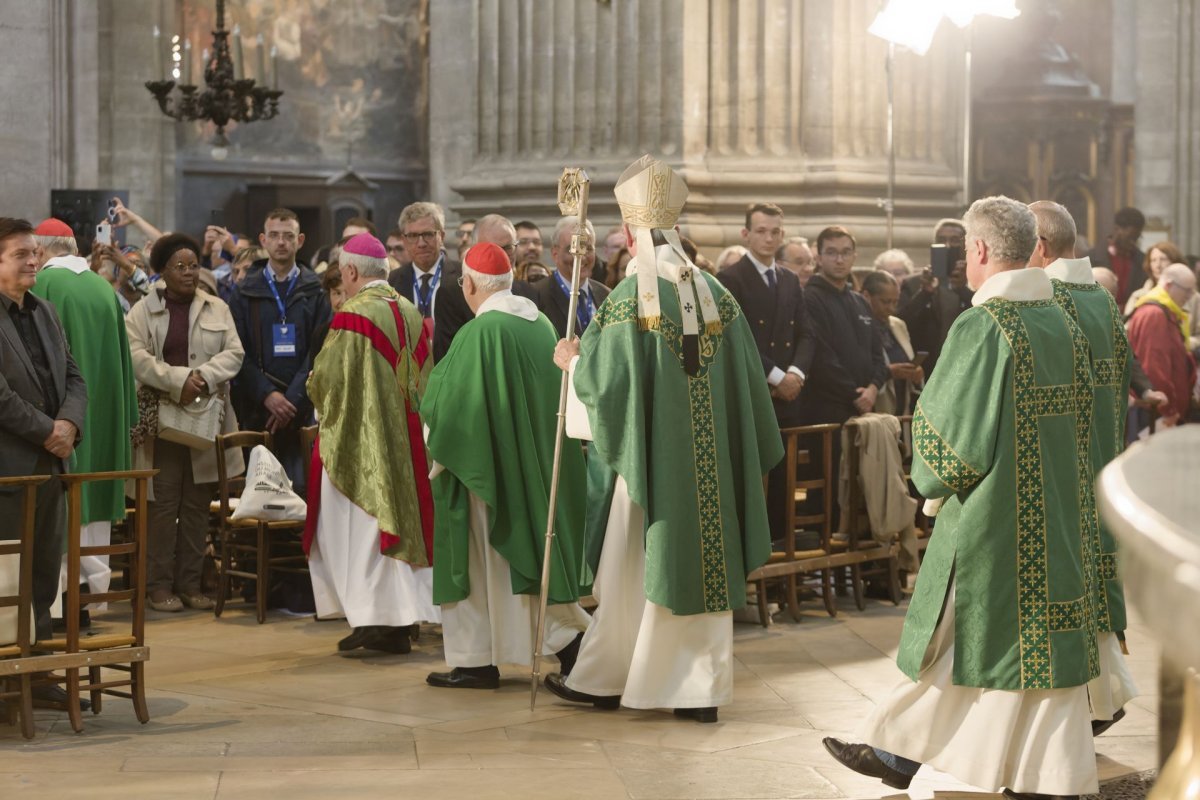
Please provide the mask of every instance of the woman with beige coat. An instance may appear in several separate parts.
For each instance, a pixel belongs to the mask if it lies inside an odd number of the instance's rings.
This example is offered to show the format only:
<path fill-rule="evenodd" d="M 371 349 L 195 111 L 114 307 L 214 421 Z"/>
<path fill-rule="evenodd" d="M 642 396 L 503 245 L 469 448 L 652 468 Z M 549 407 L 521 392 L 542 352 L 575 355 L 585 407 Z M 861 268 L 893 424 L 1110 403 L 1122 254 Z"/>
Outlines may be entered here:
<path fill-rule="evenodd" d="M 225 396 L 222 433 L 237 431 L 237 422 L 229 397 L 229 381 L 239 372 L 244 352 L 227 305 L 218 298 L 199 290 L 198 244 L 185 234 L 171 234 L 157 241 L 150 255 L 151 268 L 161 277 L 149 294 L 129 311 L 126 322 L 143 421 L 134 436 L 134 467 L 160 470 L 151 483 L 148 519 L 147 585 L 149 607 L 161 611 L 180 611 L 184 607 L 211 609 L 214 602 L 201 592 L 201 577 L 211 498 L 218 478 L 215 445 L 200 450 L 157 438 L 157 411 L 159 398 L 185 406 L 215 393 Z M 235 475 L 245 470 L 242 454 L 236 447 L 225 454 L 228 474 Z"/>

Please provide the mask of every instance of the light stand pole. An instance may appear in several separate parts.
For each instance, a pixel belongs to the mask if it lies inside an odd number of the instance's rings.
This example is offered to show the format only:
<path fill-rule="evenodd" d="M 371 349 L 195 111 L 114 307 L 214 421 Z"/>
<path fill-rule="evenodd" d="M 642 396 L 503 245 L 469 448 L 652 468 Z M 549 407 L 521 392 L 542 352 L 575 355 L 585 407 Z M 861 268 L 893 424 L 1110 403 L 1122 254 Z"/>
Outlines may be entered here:
<path fill-rule="evenodd" d="M 964 109 L 963 138 L 962 185 L 962 207 L 964 211 L 970 204 L 970 163 L 972 144 L 972 62 L 973 40 L 973 24 L 967 24 L 967 30 L 964 69 L 964 92 L 963 103 Z"/>
<path fill-rule="evenodd" d="M 885 63 L 887 86 L 886 142 L 888 161 L 887 197 L 882 203 L 886 218 L 886 237 L 887 249 L 893 249 L 894 229 L 896 166 L 896 155 L 894 121 L 895 104 L 894 99 L 894 66 L 895 44 L 889 41 Z"/>

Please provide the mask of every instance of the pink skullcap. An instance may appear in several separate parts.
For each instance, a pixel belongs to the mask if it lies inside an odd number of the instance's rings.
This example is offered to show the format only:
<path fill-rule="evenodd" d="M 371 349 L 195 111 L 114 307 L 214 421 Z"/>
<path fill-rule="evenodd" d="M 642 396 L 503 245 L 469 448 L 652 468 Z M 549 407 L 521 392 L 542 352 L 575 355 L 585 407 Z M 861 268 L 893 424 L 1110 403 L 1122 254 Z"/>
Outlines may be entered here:
<path fill-rule="evenodd" d="M 372 258 L 387 259 L 387 252 L 383 244 L 374 236 L 367 231 L 354 236 L 342 247 L 342 251 L 349 254 L 365 256 Z"/>
<path fill-rule="evenodd" d="M 511 263 L 506 252 L 496 244 L 490 243 L 478 243 L 470 248 L 464 256 L 464 263 L 471 269 L 482 274 L 495 275 L 501 275 L 508 274 L 511 270 Z"/>
<path fill-rule="evenodd" d="M 62 238 L 69 237 L 74 237 L 74 232 L 67 224 L 62 221 L 55 218 L 48 218 L 40 223 L 34 230 L 34 235 L 41 236 Z"/>

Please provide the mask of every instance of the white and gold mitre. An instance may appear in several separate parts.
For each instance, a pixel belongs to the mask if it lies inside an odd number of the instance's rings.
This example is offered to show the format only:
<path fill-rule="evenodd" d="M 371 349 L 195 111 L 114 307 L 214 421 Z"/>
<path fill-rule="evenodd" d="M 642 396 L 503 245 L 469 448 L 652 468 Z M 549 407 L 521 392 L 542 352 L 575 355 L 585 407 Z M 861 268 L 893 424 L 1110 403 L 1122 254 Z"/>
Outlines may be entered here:
<path fill-rule="evenodd" d="M 699 335 L 701 320 L 705 334 L 715 335 L 721 332 L 719 312 L 711 290 L 702 272 L 687 257 L 674 227 L 687 200 L 688 187 L 681 177 L 665 163 L 647 154 L 630 165 L 615 183 L 614 192 L 624 221 L 632 230 L 637 246 L 637 254 L 629 269 L 637 276 L 638 292 L 637 296 L 638 324 L 641 330 L 659 330 L 661 325 L 661 309 L 658 278 L 662 277 L 674 286 L 678 295 L 684 335 Z M 662 253 L 658 252 L 651 232 L 657 228 L 664 243 Z"/>
<path fill-rule="evenodd" d="M 616 181 L 614 191 L 624 222 L 633 227 L 668 229 L 673 228 L 687 200 L 689 190 L 682 178 L 665 163 L 653 158 L 648 153 L 631 164 Z"/>

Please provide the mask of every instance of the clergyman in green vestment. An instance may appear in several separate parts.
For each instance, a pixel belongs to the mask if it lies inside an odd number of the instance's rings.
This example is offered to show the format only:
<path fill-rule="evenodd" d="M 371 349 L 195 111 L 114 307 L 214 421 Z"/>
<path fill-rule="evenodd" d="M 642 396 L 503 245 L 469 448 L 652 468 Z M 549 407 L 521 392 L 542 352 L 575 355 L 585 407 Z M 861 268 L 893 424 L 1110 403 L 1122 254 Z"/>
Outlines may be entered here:
<path fill-rule="evenodd" d="M 966 215 L 968 281 L 976 289 L 972 307 L 953 324 L 940 360 L 919 402 L 913 423 L 913 480 L 929 507 L 940 502 L 936 525 L 905 622 L 897 660 L 907 679 L 879 704 L 862 729 L 863 745 L 827 738 L 824 746 L 844 765 L 903 789 L 922 763 L 988 791 L 1073 796 L 1098 790 L 1088 685 L 1093 678 L 1111 679 L 1099 654 L 1096 599 L 1100 590 L 1100 536 L 1094 506 L 1091 442 L 1095 387 L 1089 345 L 1078 325 L 1055 302 L 1052 283 L 1043 270 L 1025 269 L 1038 239 L 1034 214 L 1023 204 L 1002 196 L 977 200 Z"/>
<path fill-rule="evenodd" d="M 441 604 L 445 658 L 452 671 L 429 674 L 428 684 L 451 688 L 497 688 L 500 664 L 530 665 L 536 623 L 562 375 L 553 362 L 557 333 L 532 300 L 512 294 L 513 267 L 505 250 L 486 241 L 469 248 L 462 261 L 463 295 L 475 318 L 461 328 L 445 356 L 434 368 L 421 405 L 432 468 L 435 509 L 434 562 L 434 601 Z M 561 457 L 544 646 L 557 654 L 568 673 L 589 618 L 578 604 L 583 562 L 586 480 L 582 449 L 577 441 L 565 440 Z"/>
<path fill-rule="evenodd" d="M 76 448 L 72 471 L 80 473 L 129 470 L 132 462 L 130 430 L 138 420 L 135 382 L 123 310 L 112 286 L 79 256 L 72 230 L 64 222 L 51 218 L 41 223 L 35 231 L 41 264 L 32 294 L 53 303 L 58 313 L 73 357 L 90 392 L 82 438 Z M 82 484 L 81 545 L 98 546 L 110 544 L 112 523 L 126 517 L 125 483 L 121 481 L 98 481 Z M 83 556 L 80 563 L 80 575 L 91 593 L 107 592 L 111 575 L 107 556 Z M 61 594 L 50 611 L 54 617 L 61 617 Z M 65 554 L 60 576 L 65 585 L 67 573 Z"/>
<path fill-rule="evenodd" d="M 628 168 L 614 187 L 632 260 L 627 277 L 609 295 L 579 342 L 560 341 L 554 358 L 561 368 L 570 369 L 577 403 L 568 406 L 568 430 L 589 439 L 589 477 L 606 477 L 607 491 L 589 489 L 589 497 L 608 500 L 603 506 L 588 508 L 603 534 L 593 592 L 599 604 L 570 677 L 548 675 L 546 687 L 564 699 L 607 707 L 674 708 L 679 716 L 715 723 L 718 708 L 733 697 L 732 612 L 746 603 L 746 574 L 768 560 L 771 545 L 762 478 L 783 456 L 781 439 L 751 330 L 734 298 L 716 280 L 696 268 L 685 255 L 674 226 L 687 198 L 687 185 L 669 166 L 646 155 Z"/>
<path fill-rule="evenodd" d="M 354 630 L 337 644 L 340 652 L 362 648 L 404 653 L 410 652 L 410 625 L 423 621 L 440 622 L 440 613 L 432 601 L 432 552 L 433 512 L 426 455 L 417 408 L 431 362 L 431 346 L 416 308 L 387 285 L 387 252 L 376 238 L 365 232 L 350 239 L 342 249 L 339 262 L 346 301 L 335 316 L 306 386 L 319 418 L 316 469 L 310 479 L 306 544 L 318 618 L 345 616 Z"/>
<path fill-rule="evenodd" d="M 1089 344 L 1096 386 L 1092 428 L 1092 469 L 1095 476 L 1124 449 L 1132 357 L 1122 316 L 1114 298 L 1095 281 L 1089 257 L 1074 258 L 1076 225 L 1067 208 L 1051 201 L 1040 201 L 1029 205 L 1038 222 L 1038 241 L 1029 267 L 1044 269 L 1053 286 L 1056 301 L 1080 327 Z M 1100 685 L 1098 680 L 1088 687 L 1094 719 L 1102 723 L 1124 715 L 1121 708 L 1138 693 L 1128 670 L 1116 635 L 1127 627 L 1122 585 L 1117 574 L 1116 541 L 1108 529 L 1099 521 L 1100 529 L 1099 583 L 1093 607 L 1097 615 L 1099 656 L 1106 665 L 1104 672 L 1116 678 L 1108 685 Z"/>

